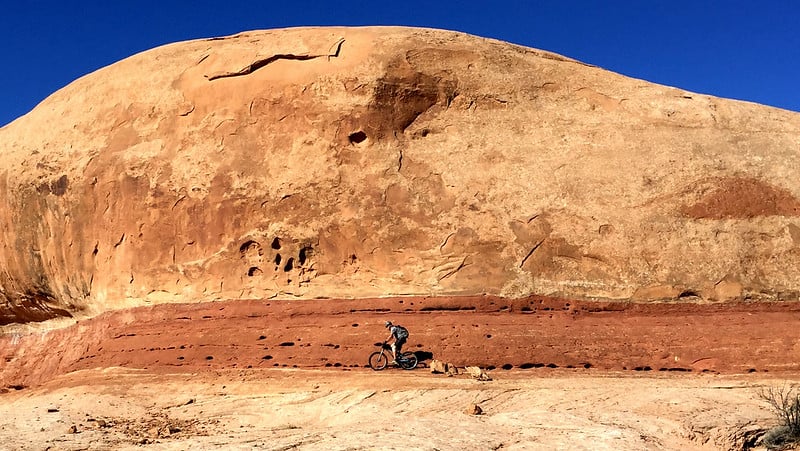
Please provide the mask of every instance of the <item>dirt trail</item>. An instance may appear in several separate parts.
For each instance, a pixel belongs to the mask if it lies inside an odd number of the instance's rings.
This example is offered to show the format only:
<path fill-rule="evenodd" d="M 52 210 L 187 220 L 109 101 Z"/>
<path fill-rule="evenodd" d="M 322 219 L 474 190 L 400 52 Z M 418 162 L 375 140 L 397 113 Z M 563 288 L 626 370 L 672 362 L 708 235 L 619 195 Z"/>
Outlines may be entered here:
<path fill-rule="evenodd" d="M 0 338 L 0 357 L 5 362 L 0 373 L 0 387 L 19 387 L 38 385 L 58 375 L 84 369 L 121 367 L 159 372 L 196 372 L 235 369 L 284 368 L 356 368 L 365 366 L 372 344 L 385 338 L 384 321 L 388 319 L 406 326 L 411 332 L 408 348 L 427 358 L 431 357 L 460 365 L 476 365 L 492 369 L 519 369 L 542 372 L 554 367 L 638 372 L 737 373 L 759 372 L 800 374 L 800 303 L 662 304 L 637 304 L 582 302 L 536 297 L 513 300 L 484 296 L 478 297 L 418 297 L 347 300 L 331 299 L 307 301 L 233 301 L 199 304 L 162 305 L 108 313 L 65 328 L 26 334 L 7 334 Z"/>

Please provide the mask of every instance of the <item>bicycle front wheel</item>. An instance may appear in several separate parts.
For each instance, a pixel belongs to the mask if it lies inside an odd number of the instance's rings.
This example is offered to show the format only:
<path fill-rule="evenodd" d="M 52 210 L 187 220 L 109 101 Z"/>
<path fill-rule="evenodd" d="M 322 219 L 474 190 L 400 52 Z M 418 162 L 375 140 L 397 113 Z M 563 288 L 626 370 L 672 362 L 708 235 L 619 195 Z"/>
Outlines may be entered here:
<path fill-rule="evenodd" d="M 388 358 L 385 353 L 380 351 L 376 351 L 371 354 L 369 358 L 369 365 L 373 370 L 377 371 L 385 369 L 388 364 Z"/>
<path fill-rule="evenodd" d="M 418 363 L 418 358 L 414 352 L 407 352 L 402 354 L 402 358 L 400 362 L 403 369 L 410 370 L 414 369 Z"/>

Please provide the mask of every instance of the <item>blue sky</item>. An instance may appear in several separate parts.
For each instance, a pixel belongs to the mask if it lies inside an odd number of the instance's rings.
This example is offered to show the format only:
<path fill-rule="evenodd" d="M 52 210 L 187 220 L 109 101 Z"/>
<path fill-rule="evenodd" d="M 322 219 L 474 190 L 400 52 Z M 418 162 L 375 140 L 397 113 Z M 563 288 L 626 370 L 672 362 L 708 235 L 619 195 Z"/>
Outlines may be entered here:
<path fill-rule="evenodd" d="M 455 30 L 552 51 L 626 75 L 697 92 L 746 100 L 800 112 L 800 0 L 658 1 L 459 1 L 340 1 L 200 0 L 182 2 L 167 0 L 42 1 L 6 0 L 0 7 L 0 127 L 27 112 L 51 93 L 79 77 L 128 56 L 170 42 L 231 34 L 246 30 L 315 25 L 409 25 Z"/>

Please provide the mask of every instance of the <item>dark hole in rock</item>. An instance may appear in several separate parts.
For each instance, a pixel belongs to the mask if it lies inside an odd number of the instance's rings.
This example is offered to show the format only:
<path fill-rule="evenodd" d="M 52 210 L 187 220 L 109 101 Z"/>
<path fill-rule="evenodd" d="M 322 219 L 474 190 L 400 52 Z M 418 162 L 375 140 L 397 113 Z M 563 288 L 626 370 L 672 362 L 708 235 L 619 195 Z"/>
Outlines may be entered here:
<path fill-rule="evenodd" d="M 277 237 L 275 237 L 272 242 L 271 244 L 271 248 L 277 250 L 281 249 L 280 239 Z"/>
<path fill-rule="evenodd" d="M 266 336 L 262 335 L 260 335 L 258 339 L 258 340 L 262 340 L 266 339 Z"/>
<path fill-rule="evenodd" d="M 276 254 L 274 261 L 274 262 L 276 266 L 280 266 L 282 259 L 282 258 L 280 254 Z"/>
<path fill-rule="evenodd" d="M 296 344 L 293 342 L 283 342 L 279 344 L 279 346 L 283 346 L 285 347 L 289 346 L 293 346 Z"/>
<path fill-rule="evenodd" d="M 176 358 L 179 360 L 184 360 L 184 357 L 182 356 L 180 356 Z"/>
<path fill-rule="evenodd" d="M 532 310 L 531 308 L 527 306 L 523 306 L 521 309 L 522 312 L 531 312 Z"/>
<path fill-rule="evenodd" d="M 592 364 L 588 363 L 584 363 L 583 366 L 585 369 L 589 369 L 592 368 Z"/>
<path fill-rule="evenodd" d="M 491 334 L 487 334 L 486 337 L 487 339 L 491 339 L 492 337 L 492 335 Z"/>
<path fill-rule="evenodd" d="M 287 260 L 285 267 L 284 265 L 284 272 L 288 272 L 292 270 L 294 266 L 294 259 L 295 258 L 291 257 Z"/>
<path fill-rule="evenodd" d="M 491 371 L 496 369 L 497 368 L 493 365 L 488 365 L 490 366 L 487 366 L 486 370 Z"/>
<path fill-rule="evenodd" d="M 204 359 L 209 360 L 213 360 L 213 356 L 209 356 L 211 355 L 205 357 L 207 358 Z"/>
<path fill-rule="evenodd" d="M 358 323 L 354 323 L 353 322 L 352 327 L 358 327 L 359 325 Z"/>
<path fill-rule="evenodd" d="M 536 365 L 532 363 L 524 363 L 519 367 L 522 369 L 527 369 L 534 368 Z"/>
<path fill-rule="evenodd" d="M 298 260 L 300 265 L 304 265 L 310 256 L 313 249 L 307 246 L 300 249 Z"/>
<path fill-rule="evenodd" d="M 553 363 L 550 363 L 546 365 L 549 368 L 558 368 L 558 365 L 557 365 Z"/>
<path fill-rule="evenodd" d="M 260 245 L 256 242 L 252 240 L 248 240 L 241 245 L 239 251 L 243 254 L 247 252 L 251 247 L 259 247 Z"/>
<path fill-rule="evenodd" d="M 341 367 L 342 365 L 341 363 L 337 362 L 332 366 L 337 367 Z"/>
<path fill-rule="evenodd" d="M 651 367 L 647 366 L 640 366 L 634 368 L 634 371 L 651 371 L 652 369 Z"/>
<path fill-rule="evenodd" d="M 348 136 L 349 142 L 353 144 L 358 144 L 364 142 L 367 138 L 367 134 L 362 131 L 358 131 L 352 133 Z"/>
<path fill-rule="evenodd" d="M 252 277 L 258 273 L 262 273 L 262 271 L 257 267 L 250 267 L 248 270 L 248 276 Z"/>
<path fill-rule="evenodd" d="M 327 364 L 326 362 L 324 366 L 327 367 L 331 367 L 332 365 L 332 364 L 328 362 Z"/>
<path fill-rule="evenodd" d="M 273 356 L 269 355 L 265 355 L 265 356 L 261 358 L 264 360 L 269 360 L 273 359 Z"/>
<path fill-rule="evenodd" d="M 502 367 L 503 370 L 509 370 L 513 368 L 513 365 L 511 364 L 504 364 Z"/>
<path fill-rule="evenodd" d="M 700 297 L 698 293 L 694 291 L 690 290 L 687 290 L 680 293 L 679 298 L 694 297 Z"/>

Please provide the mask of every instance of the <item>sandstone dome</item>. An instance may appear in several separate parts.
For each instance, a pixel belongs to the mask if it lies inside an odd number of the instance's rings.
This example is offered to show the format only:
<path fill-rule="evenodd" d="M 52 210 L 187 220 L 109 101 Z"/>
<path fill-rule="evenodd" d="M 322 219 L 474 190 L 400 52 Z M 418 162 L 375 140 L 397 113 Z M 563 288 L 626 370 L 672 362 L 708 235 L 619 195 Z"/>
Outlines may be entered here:
<path fill-rule="evenodd" d="M 303 299 L 487 293 L 511 298 L 535 294 L 581 299 L 719 301 L 748 298 L 796 300 L 800 291 L 800 181 L 800 114 L 754 104 L 711 97 L 626 77 L 555 54 L 455 32 L 394 27 L 273 29 L 173 44 L 141 53 L 76 80 L 0 131 L 0 234 L 0 324 L 82 315 L 150 303 L 269 298 Z"/>

